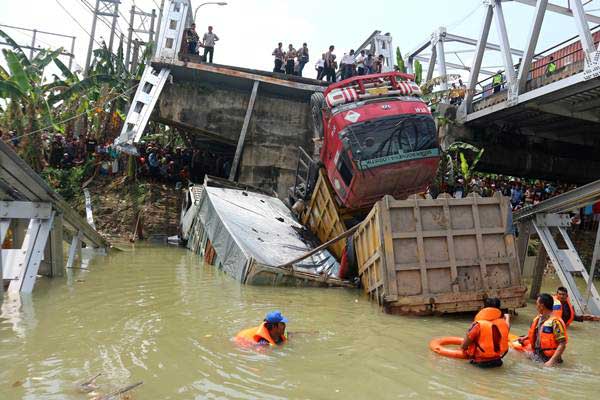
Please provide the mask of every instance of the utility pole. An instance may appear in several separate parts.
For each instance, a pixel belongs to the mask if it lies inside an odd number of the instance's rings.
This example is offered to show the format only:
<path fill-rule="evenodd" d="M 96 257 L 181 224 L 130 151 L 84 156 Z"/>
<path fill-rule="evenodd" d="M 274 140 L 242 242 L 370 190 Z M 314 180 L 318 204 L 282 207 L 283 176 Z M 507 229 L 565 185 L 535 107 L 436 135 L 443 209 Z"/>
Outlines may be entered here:
<path fill-rule="evenodd" d="M 148 37 L 147 41 L 139 40 L 138 52 L 141 46 L 146 46 L 155 39 L 155 33 L 156 11 L 154 8 L 150 14 L 139 9 L 135 6 L 132 6 L 130 13 L 130 19 L 128 31 L 128 37 L 127 50 L 125 58 L 125 65 L 132 73 L 135 69 L 132 61 L 132 46 L 136 46 L 133 40 L 133 33 L 147 34 Z"/>
<path fill-rule="evenodd" d="M 112 21 L 111 30 L 108 49 L 110 53 L 112 53 L 113 47 L 116 28 L 117 20 L 119 14 L 118 13 L 118 9 L 120 2 L 114 4 L 114 12 Z"/>
<path fill-rule="evenodd" d="M 89 43 L 84 72 L 86 76 L 90 67 L 91 60 L 96 30 L 97 21 L 99 17 L 105 16 L 113 18 L 113 22 L 109 46 L 112 47 L 112 46 L 116 23 L 116 19 L 118 16 L 118 5 L 120 4 L 120 0 L 96 0 L 96 4 L 94 10 Z"/>
<path fill-rule="evenodd" d="M 32 40 L 30 52 L 30 61 L 33 57 L 35 46 L 37 31 L 36 29 L 33 29 Z"/>

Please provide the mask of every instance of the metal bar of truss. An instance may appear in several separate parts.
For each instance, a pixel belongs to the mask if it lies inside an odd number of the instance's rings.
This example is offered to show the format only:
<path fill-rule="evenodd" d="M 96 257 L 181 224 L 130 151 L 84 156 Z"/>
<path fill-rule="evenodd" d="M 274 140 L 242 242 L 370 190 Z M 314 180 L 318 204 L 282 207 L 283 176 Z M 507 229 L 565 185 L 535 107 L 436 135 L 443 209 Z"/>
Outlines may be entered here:
<path fill-rule="evenodd" d="M 497 31 L 500 41 L 501 53 L 504 63 L 505 73 L 509 86 L 514 85 L 515 79 L 515 73 L 507 30 L 503 12 L 502 3 L 500 0 L 496 0 L 494 13 L 494 17 L 496 24 Z"/>
<path fill-rule="evenodd" d="M 452 41 L 470 45 L 476 46 L 478 42 L 477 40 L 465 37 L 458 35 L 447 33 L 445 39 L 447 42 Z M 486 43 L 486 49 L 498 51 L 502 51 L 502 47 L 499 45 L 491 43 Z M 510 53 L 511 53 L 517 56 L 522 57 L 524 53 L 523 51 L 518 49 L 510 48 Z"/>
<path fill-rule="evenodd" d="M 489 33 L 494 11 L 493 5 L 488 5 L 486 11 L 479 39 L 477 43 L 475 55 L 471 69 L 468 88 L 465 98 L 461 106 L 465 115 L 471 111 L 473 96 L 478 79 L 478 77 L 481 67 L 483 56 Z"/>
<path fill-rule="evenodd" d="M 553 12 L 564 15 L 569 16 L 573 16 L 573 13 L 571 9 L 554 4 L 548 2 L 547 10 Z M 536 6 L 538 0 L 502 0 L 505 1 L 512 1 L 523 4 L 531 6 Z M 584 14 L 586 20 L 593 23 L 600 24 L 600 17 L 590 14 Z"/>
<path fill-rule="evenodd" d="M 433 77 L 433 73 L 434 73 L 437 56 L 437 52 L 436 47 L 433 47 L 432 50 L 431 55 L 428 62 L 428 68 L 426 78 L 426 82 L 430 82 Z"/>
<path fill-rule="evenodd" d="M 470 71 L 470 67 L 468 66 L 463 65 L 446 61 L 446 66 L 447 68 L 464 70 L 466 71 Z M 422 56 L 415 56 L 414 59 L 428 64 L 430 60 L 429 59 L 428 57 Z M 492 76 L 496 74 L 496 72 L 484 69 L 480 69 L 480 74 L 489 75 L 487 76 Z"/>
<path fill-rule="evenodd" d="M 524 55 L 519 66 L 518 77 L 517 75 L 518 87 L 518 93 L 523 93 L 526 88 L 526 84 L 528 80 L 528 75 L 531 68 L 533 57 L 538 41 L 548 1 L 549 0 L 538 0 L 536 6 L 534 19 L 528 37 Z"/>
<path fill-rule="evenodd" d="M 438 67 L 438 71 L 439 75 L 443 78 L 440 86 L 442 90 L 448 90 L 447 73 L 446 62 L 444 48 L 444 41 L 440 38 L 436 44 L 437 57 Z M 429 74 L 429 69 L 428 72 Z"/>
<path fill-rule="evenodd" d="M 570 191 L 541 202 L 536 205 L 522 209 L 513 213 L 513 221 L 516 222 L 531 218 L 538 213 L 560 213 L 585 206 L 600 201 L 600 180 L 598 180 L 577 188 Z"/>
<path fill-rule="evenodd" d="M 581 40 L 582 48 L 587 56 L 591 55 L 596 49 L 588 23 L 585 18 L 585 14 L 583 6 L 580 0 L 571 0 L 573 15 L 580 39 Z"/>

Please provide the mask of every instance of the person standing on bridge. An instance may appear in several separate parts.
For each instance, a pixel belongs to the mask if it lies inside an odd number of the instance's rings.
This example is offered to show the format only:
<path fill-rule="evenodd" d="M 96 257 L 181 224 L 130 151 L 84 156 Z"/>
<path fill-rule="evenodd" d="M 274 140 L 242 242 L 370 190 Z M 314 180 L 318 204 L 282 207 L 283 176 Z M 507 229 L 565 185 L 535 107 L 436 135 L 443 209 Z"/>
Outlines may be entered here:
<path fill-rule="evenodd" d="M 361 50 L 359 55 L 356 58 L 357 75 L 362 76 L 360 75 L 365 75 L 365 63 L 364 63 L 366 58 L 365 54 L 365 50 Z"/>
<path fill-rule="evenodd" d="M 199 40 L 199 36 L 196 31 L 196 26 L 193 22 L 190 28 L 186 30 L 186 36 L 187 50 L 189 54 L 197 54 L 197 48 Z"/>
<path fill-rule="evenodd" d="M 325 53 L 324 58 L 324 70 L 327 82 L 336 82 L 336 71 L 337 67 L 336 56 L 333 52 L 335 47 L 332 44 L 329 48 L 328 52 Z"/>
<path fill-rule="evenodd" d="M 500 92 L 502 85 L 503 78 L 502 77 L 502 71 L 500 70 L 499 69 L 495 75 L 494 75 L 492 79 L 493 89 L 493 93 L 497 93 Z"/>
<path fill-rule="evenodd" d="M 297 55 L 299 64 L 298 67 L 298 76 L 302 76 L 304 67 L 309 61 L 309 51 L 307 45 L 307 43 L 303 43 L 303 46 L 298 50 Z"/>
<path fill-rule="evenodd" d="M 351 49 L 349 53 L 350 54 L 344 54 L 341 61 L 341 79 L 343 80 L 352 77 L 355 60 L 355 53 L 353 49 Z"/>
<path fill-rule="evenodd" d="M 546 72 L 546 76 L 549 76 L 555 73 L 557 68 L 555 61 L 553 56 L 550 56 L 550 59 L 548 65 L 547 63 Z"/>
<path fill-rule="evenodd" d="M 280 41 L 277 48 L 272 52 L 272 54 L 275 58 L 274 59 L 274 67 L 273 72 L 277 73 L 281 73 L 282 72 L 282 68 L 283 62 L 285 56 L 284 52 L 282 48 L 282 44 Z"/>
<path fill-rule="evenodd" d="M 285 54 L 285 58 L 286 62 L 285 71 L 287 75 L 293 75 L 294 73 L 295 60 L 297 53 L 292 44 L 289 44 L 288 50 Z"/>
<path fill-rule="evenodd" d="M 203 57 L 205 62 L 213 63 L 213 58 L 215 42 L 219 40 L 219 37 L 213 33 L 213 27 L 208 25 L 208 32 L 205 33 L 202 40 L 204 49 L 204 53 Z M 207 55 L 210 54 L 210 58 L 208 60 Z"/>

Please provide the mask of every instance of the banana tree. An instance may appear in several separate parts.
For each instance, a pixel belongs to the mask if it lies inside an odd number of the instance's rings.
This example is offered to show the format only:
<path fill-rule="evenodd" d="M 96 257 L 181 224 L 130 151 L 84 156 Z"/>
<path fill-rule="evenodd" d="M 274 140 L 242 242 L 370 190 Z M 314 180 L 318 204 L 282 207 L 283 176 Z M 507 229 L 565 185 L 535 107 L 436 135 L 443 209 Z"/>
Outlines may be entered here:
<path fill-rule="evenodd" d="M 439 193 L 446 186 L 455 186 L 457 183 L 457 171 L 464 178 L 464 182 L 468 184 L 473 176 L 475 172 L 475 169 L 485 150 L 464 142 L 455 142 L 450 145 L 446 151 L 442 151 L 440 162 L 436 176 L 432 185 Z M 467 185 L 464 189 L 469 189 Z"/>
<path fill-rule="evenodd" d="M 18 137 L 22 138 L 19 149 L 21 155 L 38 173 L 43 167 L 41 131 L 45 129 L 52 130 L 56 132 L 63 132 L 63 127 L 54 122 L 63 118 L 64 105 L 61 101 L 82 93 L 96 86 L 101 82 L 111 82 L 112 78 L 108 76 L 92 76 L 81 81 L 65 67 L 58 59 L 63 50 L 62 48 L 54 51 L 41 50 L 31 60 L 27 57 L 20 46 L 6 33 L 0 30 L 0 35 L 13 49 L 2 49 L 8 70 L 1 68 L 0 73 L 0 97 L 7 105 L 2 121 L 10 129 L 14 129 Z M 46 67 L 53 62 L 57 65 L 65 77 L 61 78 L 55 75 L 53 81 L 48 82 L 45 72 Z"/>

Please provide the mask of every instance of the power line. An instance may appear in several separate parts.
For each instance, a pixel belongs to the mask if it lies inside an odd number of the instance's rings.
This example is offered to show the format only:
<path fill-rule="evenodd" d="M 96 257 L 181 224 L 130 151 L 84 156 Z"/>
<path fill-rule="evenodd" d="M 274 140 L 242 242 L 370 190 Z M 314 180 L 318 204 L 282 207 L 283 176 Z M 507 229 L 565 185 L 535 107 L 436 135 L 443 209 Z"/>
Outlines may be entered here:
<path fill-rule="evenodd" d="M 453 28 L 461 24 L 470 17 L 476 12 L 477 12 L 482 5 L 483 4 L 479 1 L 478 0 L 478 4 L 469 12 L 463 17 L 458 20 L 447 26 L 449 28 Z"/>
<path fill-rule="evenodd" d="M 59 0 L 55 0 L 58 5 L 63 9 L 78 26 L 91 38 L 99 45 L 97 46 L 102 46 L 102 44 L 97 41 L 91 34 L 90 32 L 86 30 L 72 14 L 63 6 Z"/>

